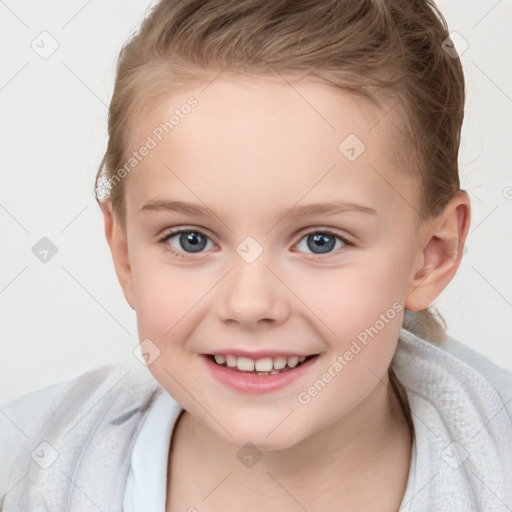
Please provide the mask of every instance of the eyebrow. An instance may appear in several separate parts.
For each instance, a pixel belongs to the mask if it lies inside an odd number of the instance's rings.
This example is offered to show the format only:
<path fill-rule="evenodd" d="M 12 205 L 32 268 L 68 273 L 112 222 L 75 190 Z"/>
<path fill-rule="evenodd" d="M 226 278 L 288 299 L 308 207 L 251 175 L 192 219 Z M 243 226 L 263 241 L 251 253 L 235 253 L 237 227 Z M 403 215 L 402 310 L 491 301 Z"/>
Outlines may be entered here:
<path fill-rule="evenodd" d="M 326 214 L 332 215 L 337 214 L 351 212 L 356 212 L 377 215 L 377 211 L 375 209 L 353 202 L 345 202 L 337 201 L 339 202 L 322 203 L 299 206 L 296 205 L 286 210 L 281 210 L 280 214 L 280 218 L 293 218 L 307 216 L 311 215 Z"/>
<path fill-rule="evenodd" d="M 300 206 L 296 205 L 280 211 L 279 218 L 295 218 L 323 214 L 331 215 L 350 212 L 356 212 L 377 215 L 377 210 L 354 202 L 330 202 L 305 205 Z M 207 217 L 212 215 L 212 211 L 206 206 L 202 206 L 187 202 L 163 200 L 150 200 L 142 206 L 141 210 L 146 211 L 161 211 L 176 212 L 198 217 Z"/>

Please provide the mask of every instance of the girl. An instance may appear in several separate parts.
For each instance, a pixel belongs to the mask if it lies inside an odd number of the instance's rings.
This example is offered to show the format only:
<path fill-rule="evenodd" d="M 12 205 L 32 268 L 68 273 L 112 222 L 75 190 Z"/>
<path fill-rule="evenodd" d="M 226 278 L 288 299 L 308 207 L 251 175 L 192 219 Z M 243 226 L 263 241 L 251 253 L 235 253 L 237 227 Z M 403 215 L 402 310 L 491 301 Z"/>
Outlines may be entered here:
<path fill-rule="evenodd" d="M 457 272 L 470 223 L 470 201 L 459 185 L 457 159 L 464 104 L 464 79 L 441 14 L 431 1 L 220 1 L 163 0 L 152 9 L 138 32 L 121 51 L 109 117 L 109 142 L 97 179 L 97 192 L 116 272 L 128 304 L 135 310 L 145 367 L 138 371 L 106 366 L 60 386 L 18 451 L 2 462 L 9 477 L 1 510 L 207 511 L 222 510 L 445 511 L 510 510 L 512 506 L 511 375 L 448 337 L 428 308 Z"/>

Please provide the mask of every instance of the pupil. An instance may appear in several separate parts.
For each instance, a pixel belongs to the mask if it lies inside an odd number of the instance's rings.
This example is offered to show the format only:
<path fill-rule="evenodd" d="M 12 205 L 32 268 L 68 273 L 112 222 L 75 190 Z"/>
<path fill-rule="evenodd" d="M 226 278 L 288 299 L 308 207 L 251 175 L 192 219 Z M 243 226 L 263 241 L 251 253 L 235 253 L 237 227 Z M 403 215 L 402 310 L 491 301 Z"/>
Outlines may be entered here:
<path fill-rule="evenodd" d="M 308 248 L 314 252 L 317 251 L 317 253 L 326 253 L 330 251 L 334 248 L 335 244 L 335 239 L 332 235 L 318 233 L 318 234 L 309 235 L 307 241 Z"/>
<path fill-rule="evenodd" d="M 206 243 L 206 239 L 200 234 L 193 232 L 188 232 L 180 234 L 180 243 L 184 250 L 191 252 L 198 252 L 205 248 Z"/>

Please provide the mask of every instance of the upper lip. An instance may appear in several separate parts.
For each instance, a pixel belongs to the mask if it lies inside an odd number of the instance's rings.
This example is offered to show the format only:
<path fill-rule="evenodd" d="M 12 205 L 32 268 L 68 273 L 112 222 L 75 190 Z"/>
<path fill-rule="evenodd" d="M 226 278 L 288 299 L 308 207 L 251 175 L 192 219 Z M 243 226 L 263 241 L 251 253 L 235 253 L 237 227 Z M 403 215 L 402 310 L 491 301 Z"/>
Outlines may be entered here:
<path fill-rule="evenodd" d="M 250 352 L 246 350 L 230 349 L 220 349 L 222 350 L 214 351 L 207 354 L 210 355 L 232 355 L 238 357 L 245 357 L 256 360 L 267 357 L 275 357 L 279 356 L 290 357 L 296 356 L 297 357 L 307 357 L 313 355 L 317 355 L 317 353 L 301 353 L 293 351 L 284 351 L 266 350 L 254 352 Z"/>

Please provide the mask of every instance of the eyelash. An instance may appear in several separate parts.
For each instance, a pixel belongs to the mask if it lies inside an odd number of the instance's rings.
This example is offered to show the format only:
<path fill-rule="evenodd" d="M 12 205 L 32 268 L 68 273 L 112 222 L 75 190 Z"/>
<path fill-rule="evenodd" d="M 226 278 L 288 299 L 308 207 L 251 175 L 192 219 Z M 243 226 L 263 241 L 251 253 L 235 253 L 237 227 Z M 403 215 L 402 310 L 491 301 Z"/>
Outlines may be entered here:
<path fill-rule="evenodd" d="M 191 227 L 189 228 L 182 228 L 171 230 L 165 233 L 161 238 L 157 240 L 158 243 L 163 244 L 165 250 L 172 253 L 176 257 L 186 258 L 195 253 L 189 253 L 178 251 L 168 244 L 168 241 L 175 235 L 192 231 L 210 240 L 210 238 L 203 232 Z M 310 235 L 319 234 L 324 234 L 329 235 L 343 242 L 344 247 L 325 254 L 328 256 L 335 253 L 344 252 L 349 247 L 353 247 L 356 245 L 340 235 L 329 229 L 324 229 L 320 228 L 302 233 L 300 239 L 295 245 L 296 246 L 304 238 Z M 310 253 L 310 259 L 324 259 L 326 256 Z"/>

